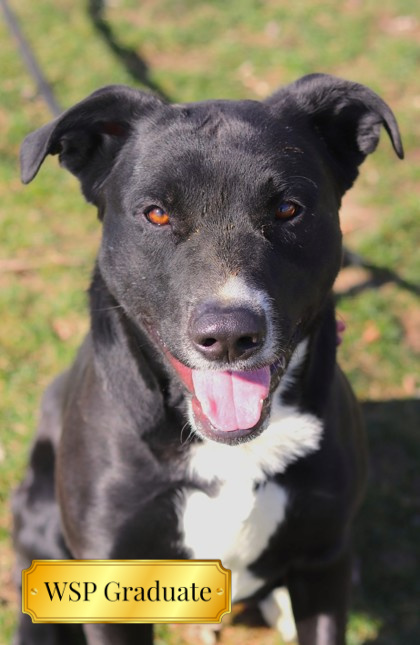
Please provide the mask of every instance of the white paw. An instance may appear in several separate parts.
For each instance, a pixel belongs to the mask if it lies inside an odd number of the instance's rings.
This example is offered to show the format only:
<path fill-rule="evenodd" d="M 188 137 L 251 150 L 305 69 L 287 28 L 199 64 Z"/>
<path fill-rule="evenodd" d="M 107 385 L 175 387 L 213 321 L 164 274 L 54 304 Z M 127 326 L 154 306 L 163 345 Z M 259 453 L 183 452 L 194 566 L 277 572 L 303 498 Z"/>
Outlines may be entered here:
<path fill-rule="evenodd" d="M 289 593 L 286 588 L 283 587 L 274 589 L 272 593 L 258 604 L 265 620 L 271 627 L 277 629 L 285 642 L 291 642 L 296 640 L 297 636 L 296 627 L 293 615 Z"/>

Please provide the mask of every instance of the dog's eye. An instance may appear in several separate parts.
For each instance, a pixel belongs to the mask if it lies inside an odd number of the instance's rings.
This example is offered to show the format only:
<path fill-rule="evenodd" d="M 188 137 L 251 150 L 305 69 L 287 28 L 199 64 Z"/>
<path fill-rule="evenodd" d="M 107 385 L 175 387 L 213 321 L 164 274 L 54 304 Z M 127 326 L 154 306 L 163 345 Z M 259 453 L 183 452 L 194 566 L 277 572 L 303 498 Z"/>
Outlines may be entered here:
<path fill-rule="evenodd" d="M 276 219 L 289 219 L 294 217 L 300 213 L 301 207 L 296 203 L 292 201 L 282 201 L 277 207 L 275 213 Z"/>
<path fill-rule="evenodd" d="M 152 206 L 148 208 L 144 211 L 145 217 L 153 224 L 159 226 L 164 226 L 170 224 L 170 219 L 168 213 L 161 208 L 157 206 Z"/>

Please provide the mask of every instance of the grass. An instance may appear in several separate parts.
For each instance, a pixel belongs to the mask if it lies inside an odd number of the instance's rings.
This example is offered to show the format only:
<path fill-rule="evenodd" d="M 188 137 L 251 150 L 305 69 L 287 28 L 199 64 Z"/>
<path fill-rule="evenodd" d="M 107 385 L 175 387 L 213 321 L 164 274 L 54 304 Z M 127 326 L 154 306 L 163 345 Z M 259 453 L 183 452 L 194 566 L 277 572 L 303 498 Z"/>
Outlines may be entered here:
<path fill-rule="evenodd" d="M 142 86 L 132 75 L 142 67 L 138 54 L 149 63 L 149 79 L 174 100 L 198 100 L 212 97 L 259 98 L 300 75 L 318 70 L 336 74 L 370 85 L 391 104 L 400 121 L 406 149 L 406 161 L 402 164 L 394 157 L 385 135 L 377 153 L 366 162 L 357 186 L 345 201 L 346 244 L 375 264 L 393 270 L 409 284 L 420 278 L 418 244 L 420 157 L 420 95 L 416 84 L 420 54 L 420 27 L 417 0 L 344 0 L 304 0 L 298 3 L 268 0 L 213 0 L 202 4 L 188 0 L 113 0 L 104 14 L 111 28 L 108 41 L 96 29 L 82 0 L 9 0 L 63 108 L 70 105 L 101 85 L 118 82 Z M 25 188 L 20 184 L 17 161 L 19 144 L 25 135 L 51 118 L 36 91 L 4 23 L 0 23 L 0 67 L 3 73 L 0 88 L 0 305 L 1 311 L 0 358 L 0 645 L 10 642 L 16 611 L 12 588 L 9 495 L 23 473 L 41 394 L 51 377 L 70 362 L 87 326 L 85 294 L 100 233 L 94 210 L 83 202 L 76 181 L 58 168 L 55 159 L 48 159 L 36 182 Z M 366 503 L 361 514 L 357 534 L 360 571 L 349 628 L 349 644 L 408 645 L 420 643 L 419 591 L 416 566 L 419 560 L 420 484 L 418 473 L 420 463 L 418 385 L 419 311 L 413 291 L 393 281 L 340 298 L 338 309 L 349 325 L 339 356 L 365 408 L 371 447 L 371 479 Z M 366 216 L 356 228 L 353 215 L 361 210 Z M 166 630 L 161 631 L 160 642 L 169 642 Z"/>

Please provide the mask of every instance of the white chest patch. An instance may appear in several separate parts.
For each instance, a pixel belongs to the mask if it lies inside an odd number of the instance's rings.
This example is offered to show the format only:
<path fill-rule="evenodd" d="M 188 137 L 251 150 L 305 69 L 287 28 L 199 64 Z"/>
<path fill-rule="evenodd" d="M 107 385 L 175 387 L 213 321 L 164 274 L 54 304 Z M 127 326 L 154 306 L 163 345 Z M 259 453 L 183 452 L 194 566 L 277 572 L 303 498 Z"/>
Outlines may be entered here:
<path fill-rule="evenodd" d="M 254 481 L 244 478 L 244 473 L 232 463 L 232 473 L 229 479 L 219 483 L 219 487 L 214 498 L 201 491 L 187 492 L 183 516 L 184 544 L 192 550 L 192 557 L 199 559 L 220 559 L 224 566 L 232 570 L 232 601 L 251 594 L 259 588 L 263 582 L 247 571 L 247 566 L 255 560 L 264 549 L 270 537 L 284 518 L 287 499 L 287 495 L 283 489 L 272 482 L 267 483 L 254 490 Z"/>
<path fill-rule="evenodd" d="M 263 433 L 250 442 L 235 447 L 206 440 L 192 448 L 189 467 L 192 480 L 212 488 L 210 494 L 201 490 L 186 490 L 180 516 L 181 527 L 184 535 L 184 545 L 191 550 L 191 557 L 197 559 L 220 559 L 224 566 L 232 570 L 232 600 L 237 601 L 254 593 L 265 582 L 252 574 L 247 567 L 259 557 L 266 547 L 270 538 L 285 518 L 288 500 L 286 490 L 270 479 L 272 475 L 283 472 L 289 463 L 318 449 L 322 434 L 322 422 L 313 415 L 301 413 L 295 407 L 284 405 L 281 399 L 281 392 L 292 377 L 292 372 L 303 357 L 304 352 L 301 346 L 299 360 L 292 360 L 288 372 L 274 395 L 269 425 Z"/>

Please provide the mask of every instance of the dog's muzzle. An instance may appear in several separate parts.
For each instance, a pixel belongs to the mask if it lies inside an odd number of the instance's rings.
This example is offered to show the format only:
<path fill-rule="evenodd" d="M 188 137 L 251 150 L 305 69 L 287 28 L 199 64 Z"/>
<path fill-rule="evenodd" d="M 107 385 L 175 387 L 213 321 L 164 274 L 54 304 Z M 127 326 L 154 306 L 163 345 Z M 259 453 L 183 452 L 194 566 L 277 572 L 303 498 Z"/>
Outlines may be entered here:
<path fill-rule="evenodd" d="M 234 366 L 257 358 L 263 348 L 267 333 L 266 315 L 243 305 L 235 306 L 224 306 L 212 302 L 203 304 L 193 312 L 188 328 L 188 333 L 191 344 L 199 356 L 209 365 L 208 369 L 192 369 L 177 359 L 166 349 L 166 356 L 191 394 L 190 418 L 195 430 L 202 435 L 223 443 L 233 443 L 251 438 L 262 431 L 270 409 L 270 395 L 278 383 L 284 370 L 286 360 L 280 360 L 251 369 L 235 369 Z M 224 365 L 231 365 L 232 369 L 222 369 Z M 216 366 L 217 362 L 222 366 L 219 370 Z"/>

